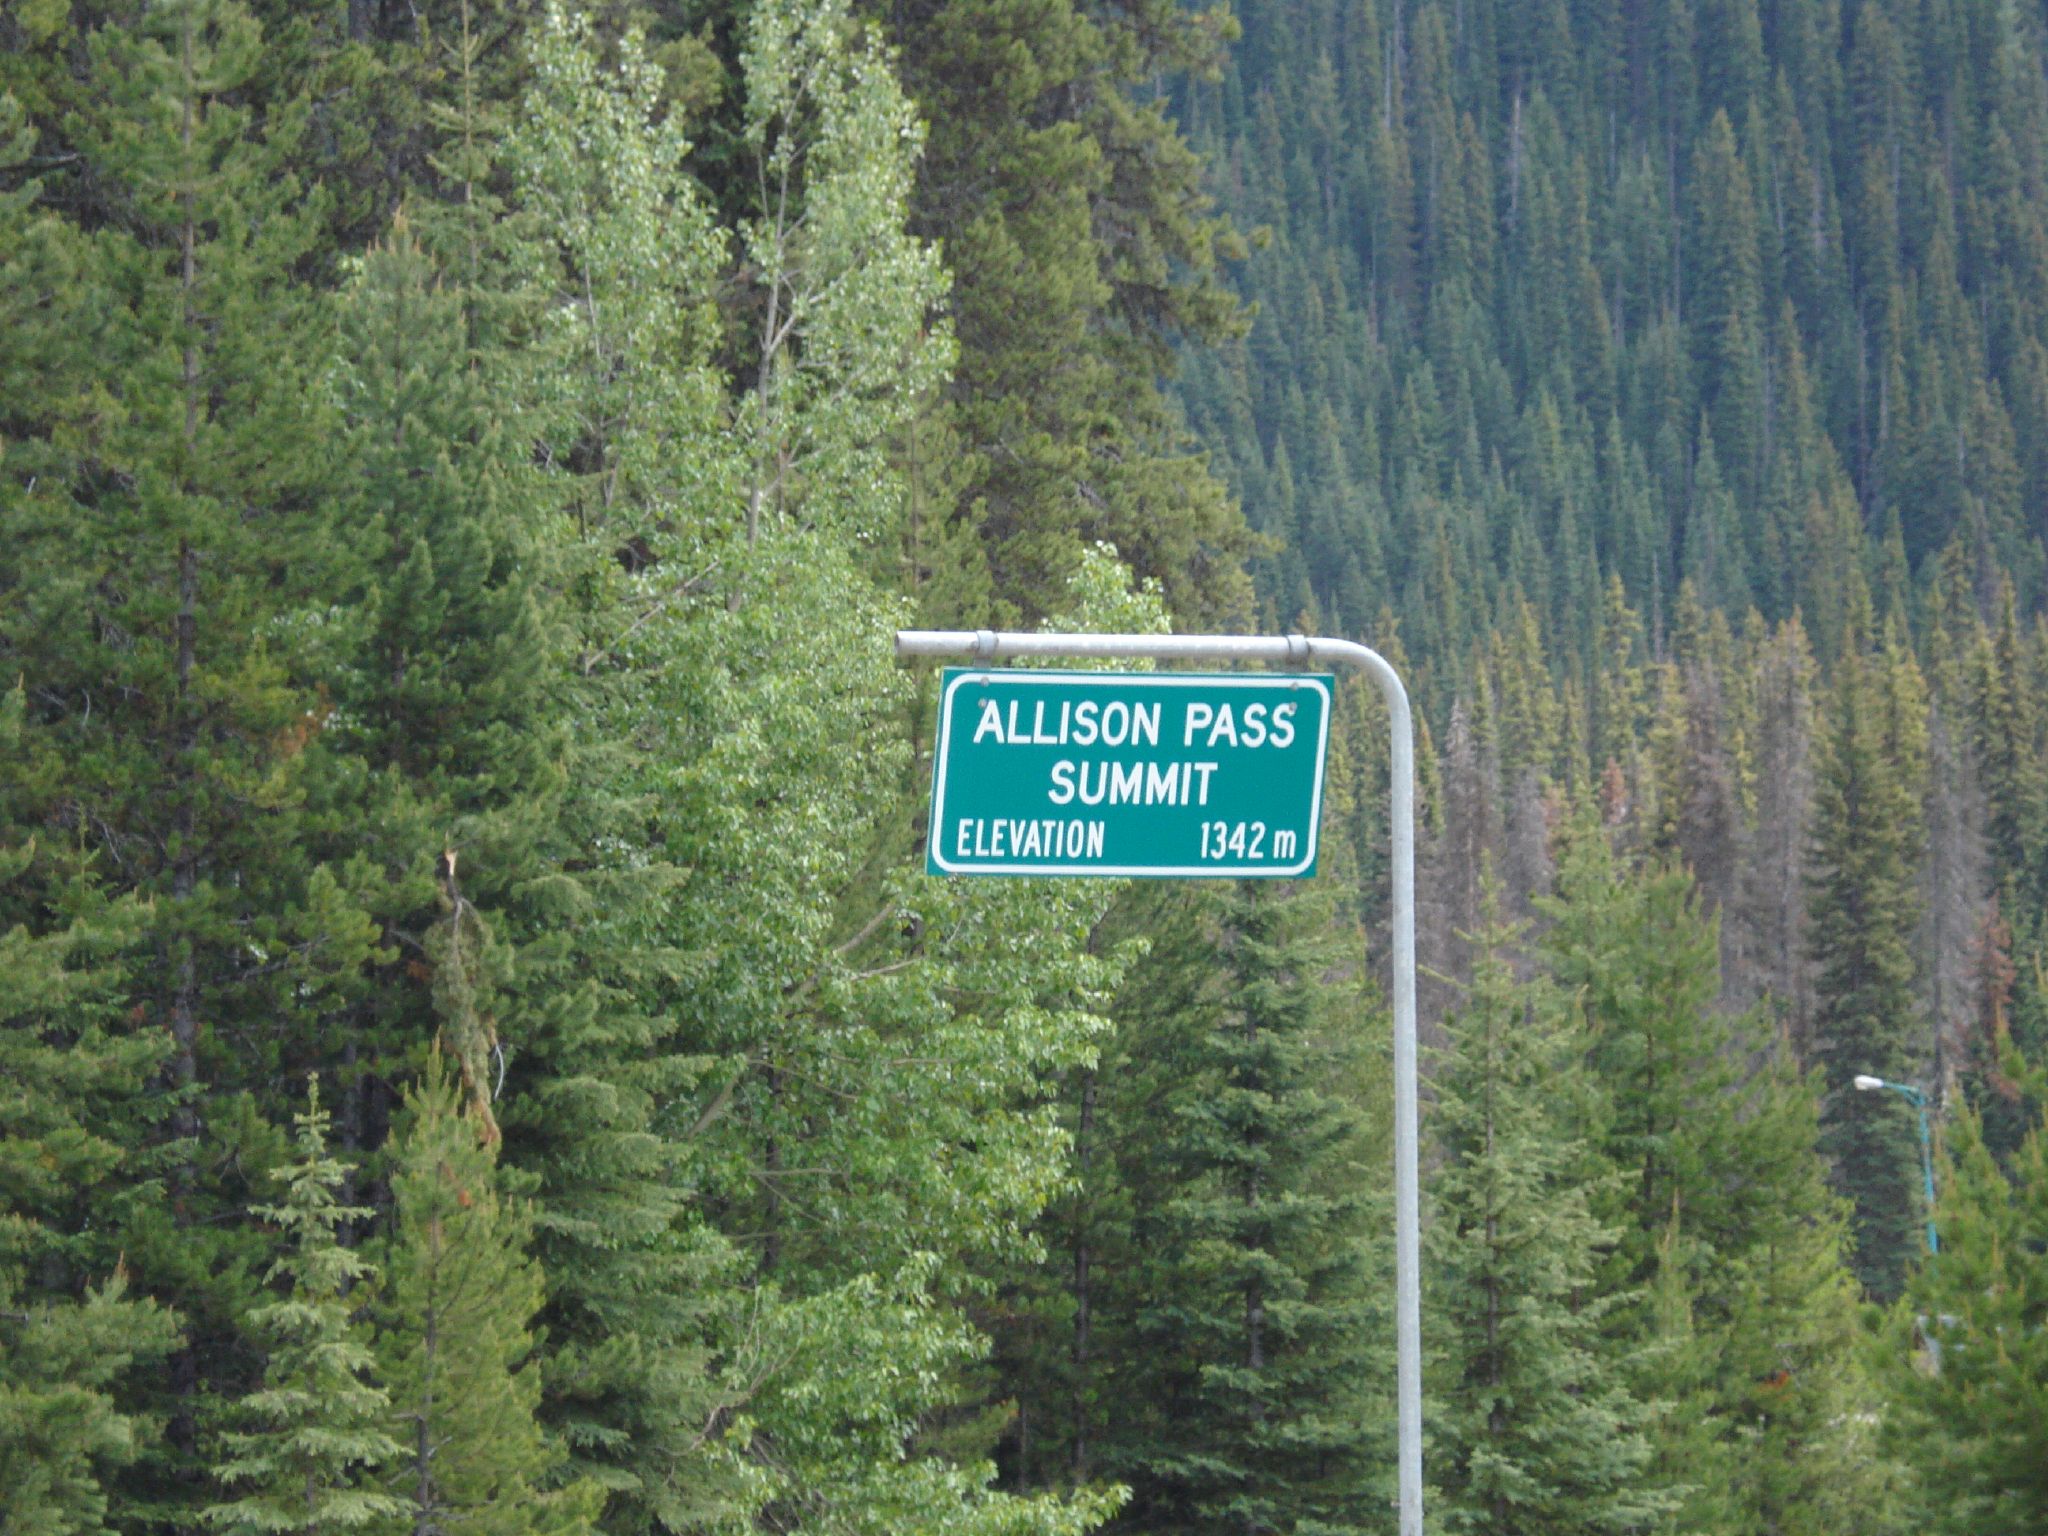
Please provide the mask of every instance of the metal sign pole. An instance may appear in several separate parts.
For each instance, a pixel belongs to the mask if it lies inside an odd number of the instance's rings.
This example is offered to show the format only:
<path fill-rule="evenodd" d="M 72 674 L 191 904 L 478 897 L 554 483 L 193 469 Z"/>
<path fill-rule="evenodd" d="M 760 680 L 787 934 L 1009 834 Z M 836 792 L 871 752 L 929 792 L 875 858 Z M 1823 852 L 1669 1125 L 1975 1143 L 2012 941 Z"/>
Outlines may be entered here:
<path fill-rule="evenodd" d="M 1405 687 L 1390 663 L 1368 647 L 1347 640 L 1303 637 L 1050 634 L 982 631 L 898 631 L 895 644 L 898 657 L 967 657 L 983 662 L 1032 657 L 1266 662 L 1297 670 L 1338 663 L 1370 674 L 1386 701 L 1391 721 L 1392 946 L 1394 1024 L 1396 1291 L 1399 1536 L 1422 1536 L 1419 1199 L 1414 888 L 1414 776 L 1412 715 Z"/>

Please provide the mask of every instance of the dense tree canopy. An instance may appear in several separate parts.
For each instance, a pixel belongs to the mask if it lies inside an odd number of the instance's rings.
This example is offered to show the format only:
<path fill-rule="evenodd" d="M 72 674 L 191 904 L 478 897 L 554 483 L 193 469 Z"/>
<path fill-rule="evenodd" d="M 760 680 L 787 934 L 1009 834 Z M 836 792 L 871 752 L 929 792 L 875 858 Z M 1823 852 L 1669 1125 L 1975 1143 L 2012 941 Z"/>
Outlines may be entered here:
<path fill-rule="evenodd" d="M 1421 717 L 1430 1518 L 1463 1531 L 1875 1532 L 2040 1527 L 2048 941 L 2048 20 L 2011 4 L 1715 0 L 1663 5 L 1167 0 L 611 0 L 599 5 L 472 0 L 0 2 L 0 1471 L 0 1533 L 385 1532 L 1079 1536 L 1092 1531 L 1318 1536 L 1392 1528 L 1385 720 L 1362 689 L 1337 692 L 1318 884 L 938 881 L 921 872 L 933 679 L 888 655 L 898 623 L 1365 635 L 1413 680 Z M 1922 1091 L 1939 1153 L 1930 1212 L 1912 1106 L 1858 1073 Z"/>

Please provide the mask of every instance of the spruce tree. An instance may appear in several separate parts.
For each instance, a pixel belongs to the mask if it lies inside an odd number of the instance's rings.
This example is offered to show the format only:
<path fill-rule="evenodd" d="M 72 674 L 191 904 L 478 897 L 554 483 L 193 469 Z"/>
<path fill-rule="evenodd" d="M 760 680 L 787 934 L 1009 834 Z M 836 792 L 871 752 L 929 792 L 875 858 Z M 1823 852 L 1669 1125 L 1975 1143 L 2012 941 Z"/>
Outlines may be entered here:
<path fill-rule="evenodd" d="M 1860 1536 L 1911 1527 L 1900 1516 L 1897 1466 L 1879 1443 L 1877 1424 L 1886 1407 L 1883 1382 L 1873 1379 L 1860 1299 L 1849 1265 L 1849 1208 L 1829 1187 L 1819 1145 L 1819 1100 L 1813 1084 L 1781 1057 L 1758 1071 L 1740 1102 L 1738 1160 L 1756 1190 L 1737 1238 L 1723 1238 L 1706 1271 L 1700 1311 L 1715 1343 L 1702 1383 L 1713 1404 L 1715 1426 L 1730 1454 L 1729 1487 L 1744 1528 Z M 1702 1481 L 1695 1469 L 1675 1461 L 1674 1477 L 1697 1486 Z"/>
<path fill-rule="evenodd" d="M 912 231 L 944 248 L 955 274 L 960 365 L 946 393 L 948 426 L 964 448 L 965 480 L 952 515 L 978 529 L 996 611 L 1035 619 L 1058 605 L 1084 546 L 1110 541 L 1142 577 L 1160 580 L 1177 616 L 1222 618 L 1247 606 L 1245 525 L 1221 483 L 1184 449 L 1180 419 L 1159 389 L 1182 337 L 1209 342 L 1231 334 L 1241 317 L 1217 270 L 1242 244 L 1210 207 L 1199 168 L 1155 84 L 1211 67 L 1232 25 L 1221 12 L 1186 12 L 1158 2 L 1021 12 L 980 0 L 948 0 L 913 13 L 881 11 L 900 56 L 904 87 L 931 125 L 930 146 L 919 173 Z"/>
<path fill-rule="evenodd" d="M 153 1178 L 161 1165 L 148 1149 L 153 1080 L 165 1054 L 163 1042 L 135 1029 L 121 1005 L 144 916 L 129 903 L 108 903 L 89 867 L 58 841 L 32 839 L 22 846 L 0 845 L 0 889 L 12 896 L 0 936 L 0 1490 L 0 1530 L 54 1536 L 97 1534 L 128 1513 L 109 1492 L 110 1474 L 132 1462 L 155 1430 L 137 1409 L 138 1370 L 157 1370 L 178 1339 L 174 1314 L 133 1296 L 120 1245 L 122 1228 L 138 1218 L 161 1220 Z M 19 685 L 0 700 L 0 828 L 8 801 L 34 778 L 38 767 L 23 751 L 24 694 Z M 24 906 L 51 912 L 64 925 L 34 936 L 19 920 Z"/>
<path fill-rule="evenodd" d="M 63 17 L 9 64 L 35 86 L 24 99 L 37 135 L 29 158 L 64 170 L 3 249 L 10 351 L 35 384 L 5 388 L 0 513 L 10 552 L 0 608 L 0 650 L 27 688 L 20 732 L 32 771 L 12 781 L 0 845 L 18 849 L 33 828 L 113 897 L 133 896 L 141 953 L 126 1000 L 133 1026 L 168 1044 L 153 1111 L 123 1118 L 115 1134 L 166 1154 L 145 1162 L 167 1198 L 133 1203 L 93 1232 L 125 1247 L 140 1288 L 177 1303 L 185 1337 L 167 1369 L 137 1379 L 134 1404 L 162 1417 L 167 1432 L 121 1481 L 124 1506 L 174 1521 L 200 1483 L 206 1403 L 245 1385 L 241 1322 L 264 1246 L 242 1213 L 279 1148 L 275 1082 L 317 1055 L 296 1023 L 329 1004 L 327 961 L 350 973 L 363 951 L 362 916 L 341 892 L 318 892 L 304 839 L 306 787 L 328 716 L 319 686 L 356 545 L 334 515 L 326 313 L 308 283 L 320 199 L 295 174 L 305 104 L 292 89 L 262 90 L 263 33 L 247 7 L 225 0 L 179 2 Z M 6 915 L 37 938 L 66 927 L 62 905 L 23 904 Z"/>
<path fill-rule="evenodd" d="M 1736 1115 L 1730 1092 L 1736 1080 L 1727 1024 L 1712 1012 L 1718 986 L 1717 923 L 1699 913 L 1694 883 L 1687 873 L 1667 861 L 1632 879 L 1619 869 L 1603 832 L 1584 814 L 1572 825 L 1555 897 L 1539 904 L 1552 923 L 1540 944 L 1556 983 L 1576 998 L 1587 1028 L 1586 1059 L 1602 1101 L 1583 1131 L 1621 1177 L 1615 1189 L 1596 1198 L 1595 1209 L 1617 1229 L 1607 1290 L 1644 1299 L 1675 1211 L 1694 1240 L 1720 1241 L 1739 1227 L 1742 1203 L 1758 1193 L 1730 1179 Z"/>
<path fill-rule="evenodd" d="M 1572 1061 L 1583 1046 L 1571 1004 L 1545 982 L 1516 983 L 1508 954 L 1515 932 L 1499 924 L 1496 888 L 1490 890 L 1467 1000 L 1445 1023 L 1449 1041 L 1436 1077 L 1435 1144 L 1443 1162 L 1434 1184 L 1426 1271 L 1433 1287 L 1427 1309 L 1440 1320 L 1432 1339 L 1435 1519 L 1452 1531 L 1576 1532 L 1633 1530 L 1653 1521 L 1667 1502 L 1649 1485 L 1648 1409 L 1630 1394 L 1619 1362 L 1601 1343 L 1604 1315 L 1619 1297 L 1594 1288 L 1600 1253 L 1614 1238 L 1593 1212 L 1599 1170 L 1558 1110 L 1580 1091 Z"/>
<path fill-rule="evenodd" d="M 1205 926 L 1195 918 L 1208 904 L 1197 888 L 1159 884 L 1134 887 L 1109 910 L 1097 933 L 1105 950 L 1127 945 L 1142 935 L 1142 946 L 1109 1010 L 1116 1034 L 1062 1084 L 1063 1120 L 1073 1139 L 1070 1188 L 1049 1206 L 1041 1222 L 1047 1261 L 1016 1268 L 988 1313 L 996 1383 L 991 1395 L 1015 1403 L 996 1452 L 1005 1485 L 1020 1488 L 1089 1484 L 1163 1436 L 1161 1405 L 1135 1401 L 1129 1384 L 1148 1372 L 1139 1330 L 1149 1258 L 1138 1229 L 1138 1214 L 1165 1197 L 1172 1186 L 1158 1167 L 1163 1131 L 1159 1116 L 1187 1066 L 1193 1034 L 1212 1013 L 1216 979 Z"/>
<path fill-rule="evenodd" d="M 1851 1080 L 1862 1074 L 1910 1082 L 1921 1070 L 1912 938 L 1917 920 L 1918 825 L 1913 742 L 1920 728 L 1918 693 L 1904 679 L 1911 662 L 1895 649 L 1877 657 L 1851 650 L 1840 663 L 1815 800 L 1808 942 L 1816 966 L 1814 1039 L 1824 1089 L 1823 1144 L 1833 1161 L 1837 1188 L 1855 1206 L 1855 1273 L 1873 1296 L 1894 1296 L 1919 1237 L 1917 1136 L 1911 1108 L 1893 1093 L 1855 1091 Z"/>
<path fill-rule="evenodd" d="M 1982 765 L 1989 808 L 1986 836 L 2001 886 L 2009 899 L 2038 906 L 2048 894 L 2048 874 L 2043 874 L 2041 851 L 2048 834 L 2048 772 L 2043 769 L 2042 709 L 2030 671 L 2014 592 L 2009 583 L 2000 590 L 1997 625 L 1979 637 L 1970 664 L 1975 747 Z"/>
<path fill-rule="evenodd" d="M 102 1536 L 131 1513 L 108 1494 L 107 1473 L 132 1461 L 152 1428 L 131 1410 L 133 1396 L 122 1379 L 137 1365 L 159 1361 L 175 1344 L 174 1318 L 160 1307 L 126 1297 L 128 1277 L 119 1270 L 76 1300 L 29 1300 L 21 1281 L 16 1241 L 23 1235 L 15 1220 L 0 1214 L 0 1485 L 6 1492 L 0 1530 L 14 1536 Z"/>
<path fill-rule="evenodd" d="M 1828 1190 L 1817 1146 L 1816 1101 L 1757 1011 L 1730 1019 L 1716 1011 L 1720 985 L 1716 920 L 1702 911 L 1690 876 L 1667 865 L 1630 875 L 1615 863 L 1598 828 L 1583 816 L 1571 829 L 1542 947 L 1555 979 L 1579 997 L 1590 1035 L 1585 1057 L 1599 1091 L 1585 1095 L 1587 1136 L 1616 1178 L 1594 1201 L 1618 1234 L 1599 1289 L 1625 1299 L 1609 1319 L 1609 1336 L 1639 1397 L 1672 1405 L 1656 1426 L 1657 1480 L 1678 1494 L 1671 1529 L 1751 1529 L 1749 1522 L 1814 1531 L 1855 1529 L 1855 1510 L 1836 1496 L 1832 1473 L 1808 1459 L 1811 1446 L 1871 1473 L 1869 1437 L 1856 1427 L 1871 1397 L 1859 1361 L 1853 1290 L 1843 1273 L 1844 1209 Z"/>
<path fill-rule="evenodd" d="M 1098 1466 L 1134 1489 L 1123 1524 L 1133 1531 L 1352 1531 L 1372 1528 L 1378 1493 L 1370 1431 L 1386 1412 L 1365 1345 L 1368 1324 L 1367 1207 L 1357 1189 L 1372 1178 L 1360 1101 L 1364 1094 L 1360 979 L 1327 937 L 1327 900 L 1248 882 L 1196 907 L 1210 953 L 1196 960 L 1213 978 L 1187 1014 L 1168 1021 L 1155 1042 L 1132 1041 L 1129 1049 L 1162 1058 L 1152 1071 L 1151 1142 L 1132 1172 L 1134 1273 L 1123 1281 L 1131 1320 L 1115 1374 L 1145 1407 L 1102 1429 Z M 1334 988 L 1330 979 L 1340 966 L 1354 978 Z"/>
<path fill-rule="evenodd" d="M 225 1435 L 216 1476 L 231 1494 L 204 1511 L 207 1525 L 240 1536 L 266 1536 L 270 1533 L 369 1530 L 407 1513 L 402 1502 L 376 1489 L 381 1470 L 404 1452 L 384 1428 L 389 1395 L 371 1379 L 375 1358 L 357 1314 L 363 1299 L 358 1293 L 376 1274 L 369 1262 L 339 1241 L 340 1225 L 369 1215 L 368 1210 L 339 1203 L 347 1169 L 327 1151 L 331 1117 L 319 1104 L 317 1078 L 308 1077 L 308 1107 L 296 1117 L 298 1159 L 275 1172 L 285 1187 L 283 1203 L 258 1209 L 291 1244 L 268 1271 L 268 1282 L 289 1281 L 289 1291 L 252 1309 L 248 1325 L 267 1353 L 261 1386 L 235 1405 L 239 1427 Z"/>
<path fill-rule="evenodd" d="M 1489 849 L 1529 888 L 1545 880 L 1555 772 L 1589 775 L 1723 906 L 1728 1000 L 1777 1000 L 1789 1049 L 1833 1072 L 1824 1119 L 1844 1177 L 1875 1160 L 1904 1258 L 1919 1244 L 1911 1115 L 1844 1074 L 1921 1075 L 1930 1004 L 1947 1066 L 1968 1048 L 1993 1163 L 2018 1157 L 2026 1118 L 1996 1044 L 2048 1032 L 2043 977 L 2042 497 L 2048 481 L 2048 139 L 2038 29 L 2004 12 L 1711 0 L 1632 18 L 1607 5 L 1415 7 L 1242 0 L 1243 46 L 1221 12 L 943 2 L 867 12 L 893 54 L 833 4 L 618 8 L 23 0 L 0 17 L 0 1103 L 0 1507 L 67 1528 L 189 1525 L 219 1405 L 245 1395 L 261 1354 L 247 1319 L 272 1243 L 254 1209 L 300 1072 L 321 1068 L 350 1212 L 384 1203 L 389 1128 L 437 1033 L 458 1100 L 533 1211 L 532 1261 L 547 1270 L 533 1362 L 556 1480 L 601 1477 L 618 1531 L 754 1522 L 993 1531 L 1082 1525 L 1103 1507 L 991 1494 L 976 1323 L 1030 1311 L 1001 1344 L 1018 1389 L 1001 1474 L 1035 1490 L 1102 1474 L 1149 1360 L 1129 1329 L 1150 1276 L 1186 1281 L 1190 1337 L 1221 1282 L 1134 1236 L 1189 1125 L 1151 1117 L 1246 997 L 1202 929 L 1171 935 L 1124 1036 L 1097 1014 L 1119 969 L 1097 889 L 953 890 L 907 870 L 918 700 L 871 642 L 899 618 L 878 574 L 902 567 L 932 618 L 1057 608 L 1067 570 L 1103 580 L 1095 534 L 1162 579 L 1183 622 L 1236 607 L 1243 542 L 1225 484 L 1272 542 L 1255 563 L 1263 608 L 1358 624 L 1397 587 L 1423 712 L 1454 723 L 1433 898 L 1465 926 Z M 1867 1531 L 1885 1520 L 1853 1350 L 1836 1205 L 1815 1181 L 1808 1093 L 1756 1019 L 1712 1019 L 1706 922 L 1673 868 L 1587 877 L 1568 842 L 1549 962 L 1585 998 L 1590 1074 L 1568 1074 L 1586 1164 L 1627 1163 L 1592 1208 L 1617 1229 L 1597 1336 L 1672 1413 L 1650 1478 L 1689 1485 L 1672 1526 Z M 2003 1420 L 1951 1446 L 1935 1421 L 2032 1401 L 2004 1378 L 1899 1418 L 1930 1458 L 1924 1523 L 2025 1524 L 2027 1437 Z M 1852 621 L 1905 615 L 1946 544 L 1925 645 L 1943 715 L 1928 763 L 1982 766 L 1997 910 L 1976 924 L 1972 815 L 1924 772 L 1903 635 L 1876 661 Z M 1251 329 L 1205 357 L 1169 344 L 1236 327 L 1204 188 L 1269 239 L 1241 267 Z M 2028 1227 L 1961 1216 L 1967 1287 L 2026 1290 Z M 1818 635 L 1834 700 L 1817 837 L 1808 848 L 1814 677 L 1794 615 Z M 1788 625 L 1734 654 L 1678 583 L 1689 571 L 1706 603 Z M 1034 1274 L 1034 1218 L 1060 1188 L 1069 1132 L 1082 1192 L 1038 1231 L 1073 1269 Z M 1215 473 L 1190 461 L 1157 380 L 1177 361 Z M 1327 800 L 1370 871 L 1376 806 L 1362 779 Z M 757 172 L 776 166 L 801 192 L 777 224 Z M 1958 1172 L 1950 1200 L 1989 1211 L 1996 1187 Z M 1636 672 L 1669 662 L 1653 727 Z M 1157 1036 L 1176 1056 L 1133 1068 L 1122 1047 Z M 968 348 L 951 386 L 940 380 L 950 319 Z M 1712 1093 L 1674 1099 L 1670 1062 Z"/>
<path fill-rule="evenodd" d="M 113 1269 L 126 1223 L 164 1220 L 159 1181 L 170 1159 L 160 1145 L 164 1112 L 157 1079 L 170 1047 L 128 1000 L 139 984 L 135 971 L 145 962 L 149 914 L 130 898 L 110 898 L 92 857 L 69 838 L 31 835 L 17 842 L 20 807 L 34 804 L 65 768 L 25 726 L 26 690 L 20 683 L 0 697 L 0 849 L 0 1006 L 0 1216 L 18 1224 L 18 1241 L 7 1245 L 18 1263 L 31 1248 L 46 1248 L 37 1265 L 54 1289 L 74 1288 L 82 1275 Z"/>

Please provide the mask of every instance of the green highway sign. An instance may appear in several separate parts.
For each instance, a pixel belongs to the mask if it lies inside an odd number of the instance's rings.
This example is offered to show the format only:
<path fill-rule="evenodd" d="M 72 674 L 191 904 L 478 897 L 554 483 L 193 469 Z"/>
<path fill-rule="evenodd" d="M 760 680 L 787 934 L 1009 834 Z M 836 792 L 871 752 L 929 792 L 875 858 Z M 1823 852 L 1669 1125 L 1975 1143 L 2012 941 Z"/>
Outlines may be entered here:
<path fill-rule="evenodd" d="M 1332 692 L 1329 676 L 1296 674 L 1151 674 L 949 668 L 943 674 L 927 852 L 927 871 L 946 875 L 1204 877 L 1293 877 L 1314 875 Z"/>

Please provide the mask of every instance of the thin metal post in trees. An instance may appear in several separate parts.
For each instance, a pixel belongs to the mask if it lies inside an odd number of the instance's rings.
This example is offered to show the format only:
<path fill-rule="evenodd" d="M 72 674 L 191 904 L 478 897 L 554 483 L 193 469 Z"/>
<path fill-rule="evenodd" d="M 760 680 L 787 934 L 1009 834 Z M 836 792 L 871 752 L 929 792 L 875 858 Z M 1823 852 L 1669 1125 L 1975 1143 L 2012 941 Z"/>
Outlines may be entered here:
<path fill-rule="evenodd" d="M 1414 774 L 1412 713 L 1404 684 L 1390 663 L 1368 647 L 1348 640 L 1300 636 L 1181 636 L 912 630 L 896 633 L 898 657 L 962 657 L 985 663 L 1034 657 L 1269 663 L 1292 671 L 1339 664 L 1368 674 L 1389 707 L 1391 727 L 1392 953 L 1394 1020 L 1396 1298 L 1399 1536 L 1422 1536 L 1420 1307 L 1419 1302 L 1419 1194 L 1414 887 Z"/>

